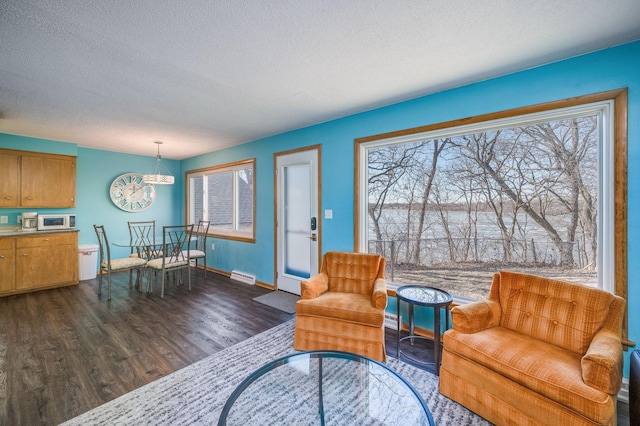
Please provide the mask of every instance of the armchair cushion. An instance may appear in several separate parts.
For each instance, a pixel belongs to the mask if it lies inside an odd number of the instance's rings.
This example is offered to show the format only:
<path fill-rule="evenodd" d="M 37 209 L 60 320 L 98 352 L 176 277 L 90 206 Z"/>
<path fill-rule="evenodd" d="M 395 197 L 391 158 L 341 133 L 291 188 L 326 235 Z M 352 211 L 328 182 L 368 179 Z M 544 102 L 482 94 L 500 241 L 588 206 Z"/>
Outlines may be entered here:
<path fill-rule="evenodd" d="M 371 294 L 377 278 L 384 278 L 384 268 L 381 268 L 381 264 L 385 259 L 375 254 L 360 254 L 337 252 L 328 252 L 323 261 L 323 270 L 329 278 L 329 291 L 348 293 Z"/>
<path fill-rule="evenodd" d="M 567 349 L 581 355 L 585 353 L 591 341 L 609 314 L 609 308 L 614 298 L 612 294 L 576 284 L 572 285 L 544 277 L 512 272 L 500 272 L 500 303 L 502 310 L 501 326 L 532 337 Z"/>
<path fill-rule="evenodd" d="M 314 299 L 308 300 L 303 299 L 298 302 L 296 308 L 297 315 L 303 315 L 321 318 L 330 318 L 369 326 L 380 327 L 384 325 L 384 310 L 373 307 L 371 303 L 368 295 L 349 293 L 326 292 Z"/>

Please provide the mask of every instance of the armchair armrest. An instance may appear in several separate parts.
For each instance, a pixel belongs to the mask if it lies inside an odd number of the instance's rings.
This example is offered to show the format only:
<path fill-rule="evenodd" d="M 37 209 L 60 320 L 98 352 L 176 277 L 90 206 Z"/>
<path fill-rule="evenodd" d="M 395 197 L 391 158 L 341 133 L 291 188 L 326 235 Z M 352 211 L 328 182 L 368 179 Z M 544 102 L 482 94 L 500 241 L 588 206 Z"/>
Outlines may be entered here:
<path fill-rule="evenodd" d="M 611 330 L 601 329 L 594 337 L 586 353 L 581 360 L 582 374 L 583 379 L 586 384 L 594 388 L 610 394 L 616 394 L 621 388 L 622 383 L 623 351 L 620 336 Z"/>
<path fill-rule="evenodd" d="M 500 306 L 498 302 L 491 300 L 483 300 L 475 302 L 456 306 L 451 311 L 453 328 L 457 331 L 468 334 L 478 332 L 492 327 L 499 326 L 501 314 Z"/>
<path fill-rule="evenodd" d="M 328 275 L 324 273 L 320 273 L 317 275 L 313 276 L 308 279 L 301 282 L 301 299 L 313 299 L 319 296 L 328 290 Z"/>
<path fill-rule="evenodd" d="M 380 309 L 385 309 L 387 305 L 387 299 L 386 280 L 383 278 L 379 278 L 375 281 L 371 299 L 372 307 Z"/>

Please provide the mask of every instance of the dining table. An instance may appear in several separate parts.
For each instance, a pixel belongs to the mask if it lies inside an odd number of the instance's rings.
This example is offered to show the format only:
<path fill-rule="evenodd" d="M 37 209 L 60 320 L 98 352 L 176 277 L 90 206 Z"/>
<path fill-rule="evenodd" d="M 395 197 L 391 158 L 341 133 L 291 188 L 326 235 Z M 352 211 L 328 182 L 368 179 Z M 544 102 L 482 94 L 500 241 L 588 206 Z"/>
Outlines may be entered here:
<path fill-rule="evenodd" d="M 130 239 L 115 240 L 112 244 L 118 247 L 127 247 L 131 249 L 131 254 L 136 253 L 138 257 L 148 260 L 151 260 L 160 258 L 168 251 L 163 246 L 163 235 L 161 234 L 153 237 L 153 239 L 143 239 L 134 240 Z M 136 288 L 141 289 L 142 287 L 142 276 L 136 276 Z M 192 235 L 188 242 L 192 243 L 197 241 L 197 235 Z"/>

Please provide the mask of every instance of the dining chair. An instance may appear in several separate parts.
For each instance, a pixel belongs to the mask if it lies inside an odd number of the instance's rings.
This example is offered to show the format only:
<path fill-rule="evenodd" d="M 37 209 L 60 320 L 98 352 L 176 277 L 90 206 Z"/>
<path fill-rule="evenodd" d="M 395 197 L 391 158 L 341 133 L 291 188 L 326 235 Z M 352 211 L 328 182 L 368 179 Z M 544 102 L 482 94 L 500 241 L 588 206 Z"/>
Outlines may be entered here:
<path fill-rule="evenodd" d="M 160 256 L 160 254 L 156 253 L 157 248 L 155 244 L 156 234 L 156 227 L 155 220 L 150 221 L 127 221 L 130 237 L 130 257 L 137 257 L 149 260 Z M 142 275 L 137 274 L 136 279 L 136 284 L 141 286 Z M 132 278 L 133 269 L 130 272 L 130 281 Z"/>
<path fill-rule="evenodd" d="M 131 250 L 130 257 L 138 257 L 149 258 L 149 247 L 154 247 L 155 245 L 156 229 L 155 220 L 151 221 L 127 221 L 130 236 Z"/>
<path fill-rule="evenodd" d="M 206 258 L 207 247 L 206 243 L 208 235 L 208 230 L 210 225 L 210 221 L 200 220 L 196 229 L 197 238 L 195 248 L 191 250 L 188 255 L 188 258 L 195 261 L 195 267 L 197 271 L 198 259 L 204 259 L 203 267 L 204 271 L 204 276 L 206 280 L 207 267 L 207 263 Z"/>
<path fill-rule="evenodd" d="M 163 255 L 158 258 L 149 260 L 146 265 L 148 269 L 147 288 L 147 292 L 153 292 L 153 278 L 159 271 L 161 274 L 161 297 L 163 297 L 167 273 L 171 272 L 175 274 L 179 271 L 181 272 L 186 269 L 189 290 L 191 290 L 191 282 L 189 256 L 190 256 L 190 243 L 194 225 L 186 225 L 163 226 L 163 239 L 161 248 Z"/>
<path fill-rule="evenodd" d="M 104 225 L 94 225 L 94 229 L 96 233 L 99 245 L 99 261 L 100 269 L 98 295 L 102 294 L 102 276 L 106 271 L 107 277 L 107 288 L 108 300 L 111 300 L 111 273 L 137 269 L 137 276 L 142 276 L 142 270 L 147 262 L 145 259 L 136 257 L 119 258 L 111 259 L 110 247 L 106 231 Z M 132 277 L 130 273 L 129 287 L 131 288 L 132 282 Z M 136 286 L 140 291 L 140 282 Z"/>

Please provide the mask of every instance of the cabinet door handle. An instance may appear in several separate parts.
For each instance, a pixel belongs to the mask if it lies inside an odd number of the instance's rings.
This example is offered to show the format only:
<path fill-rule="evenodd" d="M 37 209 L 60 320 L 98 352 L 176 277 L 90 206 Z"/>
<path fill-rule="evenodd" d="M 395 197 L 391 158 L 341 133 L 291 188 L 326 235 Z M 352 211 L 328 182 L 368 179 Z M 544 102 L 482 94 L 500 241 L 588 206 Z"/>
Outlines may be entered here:
<path fill-rule="evenodd" d="M 11 200 L 11 196 L 7 196 L 6 195 L 5 200 Z"/>
<path fill-rule="evenodd" d="M 30 201 L 34 199 L 30 196 L 29 196 L 25 198 L 27 198 L 27 200 L 31 200 Z"/>
<path fill-rule="evenodd" d="M 0 259 L 4 259 L 6 257 L 4 255 L 0 255 Z"/>
<path fill-rule="evenodd" d="M 24 258 L 25 257 L 29 255 L 26 253 L 23 254 Z"/>

